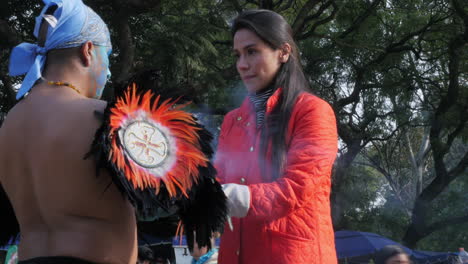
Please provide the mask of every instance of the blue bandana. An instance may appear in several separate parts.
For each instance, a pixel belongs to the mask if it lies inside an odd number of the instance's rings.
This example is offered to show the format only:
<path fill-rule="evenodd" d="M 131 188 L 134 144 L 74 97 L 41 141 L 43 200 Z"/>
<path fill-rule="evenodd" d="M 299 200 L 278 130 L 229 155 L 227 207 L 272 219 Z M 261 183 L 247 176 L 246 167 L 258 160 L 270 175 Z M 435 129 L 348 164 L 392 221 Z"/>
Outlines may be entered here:
<path fill-rule="evenodd" d="M 87 41 L 91 41 L 95 45 L 111 48 L 109 33 L 107 26 L 97 14 L 80 0 L 43 0 L 46 6 L 43 9 L 41 13 L 36 19 L 34 34 L 37 39 L 44 18 L 49 24 L 45 43 L 43 48 L 36 44 L 26 43 L 22 43 L 15 47 L 10 55 L 9 72 L 11 76 L 21 75 L 27 73 L 18 92 L 16 97 L 17 101 L 27 94 L 38 79 L 42 77 L 47 52 L 54 49 L 62 49 L 80 46 Z M 53 15 L 44 14 L 52 6 L 58 6 Z"/>

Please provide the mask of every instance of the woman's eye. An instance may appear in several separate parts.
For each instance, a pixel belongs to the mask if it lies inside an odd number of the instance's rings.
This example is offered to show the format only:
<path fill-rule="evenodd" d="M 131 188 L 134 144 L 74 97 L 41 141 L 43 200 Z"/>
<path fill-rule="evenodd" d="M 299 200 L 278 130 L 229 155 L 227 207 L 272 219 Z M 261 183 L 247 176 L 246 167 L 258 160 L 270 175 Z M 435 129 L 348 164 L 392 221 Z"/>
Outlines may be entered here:
<path fill-rule="evenodd" d="M 251 49 L 247 51 L 248 55 L 252 55 L 256 53 L 256 50 Z"/>

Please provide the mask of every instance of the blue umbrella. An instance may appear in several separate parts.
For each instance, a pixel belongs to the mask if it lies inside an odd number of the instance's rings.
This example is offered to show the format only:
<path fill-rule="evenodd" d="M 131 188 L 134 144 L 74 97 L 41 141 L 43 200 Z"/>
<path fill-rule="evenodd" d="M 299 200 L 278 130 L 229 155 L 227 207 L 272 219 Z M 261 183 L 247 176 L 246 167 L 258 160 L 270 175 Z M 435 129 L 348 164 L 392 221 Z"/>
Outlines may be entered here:
<path fill-rule="evenodd" d="M 369 255 L 374 253 L 384 247 L 388 245 L 397 245 L 402 247 L 408 254 L 408 255 L 412 255 L 412 250 L 408 248 L 403 246 L 398 243 L 387 238 L 373 233 L 354 231 L 336 231 L 335 234 L 335 243 L 337 254 L 339 259 L 349 258 L 353 257 Z"/>
<path fill-rule="evenodd" d="M 458 253 L 448 252 L 431 252 L 427 251 L 413 250 L 413 254 L 411 257 L 419 263 L 424 263 L 422 264 L 429 263 L 457 263 L 458 257 Z"/>

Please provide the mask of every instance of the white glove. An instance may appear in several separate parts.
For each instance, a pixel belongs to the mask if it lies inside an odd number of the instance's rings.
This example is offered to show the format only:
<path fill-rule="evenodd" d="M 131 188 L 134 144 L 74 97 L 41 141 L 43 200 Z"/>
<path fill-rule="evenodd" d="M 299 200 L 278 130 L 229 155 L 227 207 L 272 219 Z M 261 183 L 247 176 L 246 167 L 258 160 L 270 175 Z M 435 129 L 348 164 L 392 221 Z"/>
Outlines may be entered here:
<path fill-rule="evenodd" d="M 246 216 L 250 207 L 251 195 L 248 186 L 244 185 L 236 184 L 230 183 L 232 184 L 223 184 L 222 187 L 224 192 L 228 199 L 228 205 L 229 215 L 232 217 L 237 217 L 241 218 Z"/>

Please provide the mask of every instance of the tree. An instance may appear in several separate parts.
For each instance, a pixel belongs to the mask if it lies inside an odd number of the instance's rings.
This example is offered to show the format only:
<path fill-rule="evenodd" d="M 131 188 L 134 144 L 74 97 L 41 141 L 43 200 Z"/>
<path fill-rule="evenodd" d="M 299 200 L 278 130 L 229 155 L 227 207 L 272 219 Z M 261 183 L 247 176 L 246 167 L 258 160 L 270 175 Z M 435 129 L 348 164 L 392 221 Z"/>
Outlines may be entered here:
<path fill-rule="evenodd" d="M 427 245 L 441 230 L 456 232 L 446 224 L 467 222 L 468 211 L 459 210 L 453 215 L 449 209 L 460 205 L 462 197 L 457 186 L 464 185 L 467 178 L 467 104 L 468 100 L 467 4 L 460 0 L 222 0 L 164 1 L 84 0 L 98 12 L 109 25 L 114 49 L 111 58 L 112 81 L 106 90 L 105 99 L 112 98 L 112 88 L 121 88 L 134 72 L 150 69 L 160 81 L 160 87 L 188 94 L 197 107 L 214 126 L 219 123 L 223 114 L 237 106 L 244 95 L 244 90 L 235 70 L 229 28 L 230 21 L 239 12 L 248 8 L 265 8 L 274 10 L 285 16 L 292 26 L 301 51 L 304 68 L 315 93 L 330 102 L 336 113 L 341 148 L 334 167 L 332 201 L 335 230 L 356 228 L 387 235 L 412 247 L 420 244 Z M 41 5 L 31 0 L 21 2 L 9 0 L 0 13 L 0 113 L 6 113 L 14 104 L 14 88 L 21 80 L 7 76 L 7 60 L 11 48 L 22 41 L 33 42 L 32 32 L 33 24 Z M 454 204 L 444 208 L 444 203 Z"/>
<path fill-rule="evenodd" d="M 32 33 L 33 27 L 32 14 L 38 11 L 40 7 L 35 1 L 22 1 L 20 2 L 9 0 L 2 4 L 2 8 L 0 11 L 0 103 L 0 126 L 3 120 L 4 115 L 15 103 L 15 91 L 13 86 L 17 82 L 17 78 L 13 78 L 8 75 L 8 60 L 11 49 L 23 40 L 32 41 Z"/>
<path fill-rule="evenodd" d="M 450 151 L 457 139 L 467 135 L 468 107 L 468 97 L 466 77 L 461 72 L 468 70 L 466 46 L 468 42 L 468 11 L 457 1 L 452 1 L 451 10 L 454 14 L 449 25 L 452 34 L 442 41 L 448 42 L 445 50 L 448 54 L 447 58 L 441 60 L 449 77 L 442 84 L 446 84 L 440 95 L 440 99 L 437 104 L 430 120 L 430 133 L 429 137 L 435 172 L 435 178 L 421 193 L 416 200 L 412 215 L 412 221 L 403 239 L 409 246 L 415 246 L 420 239 L 435 231 L 450 225 L 467 222 L 468 218 L 468 209 L 462 214 L 429 223 L 427 216 L 431 204 L 444 190 L 450 183 L 459 177 L 466 174 L 466 170 L 468 166 L 468 149 L 464 150 L 455 160 L 447 160 Z"/>

